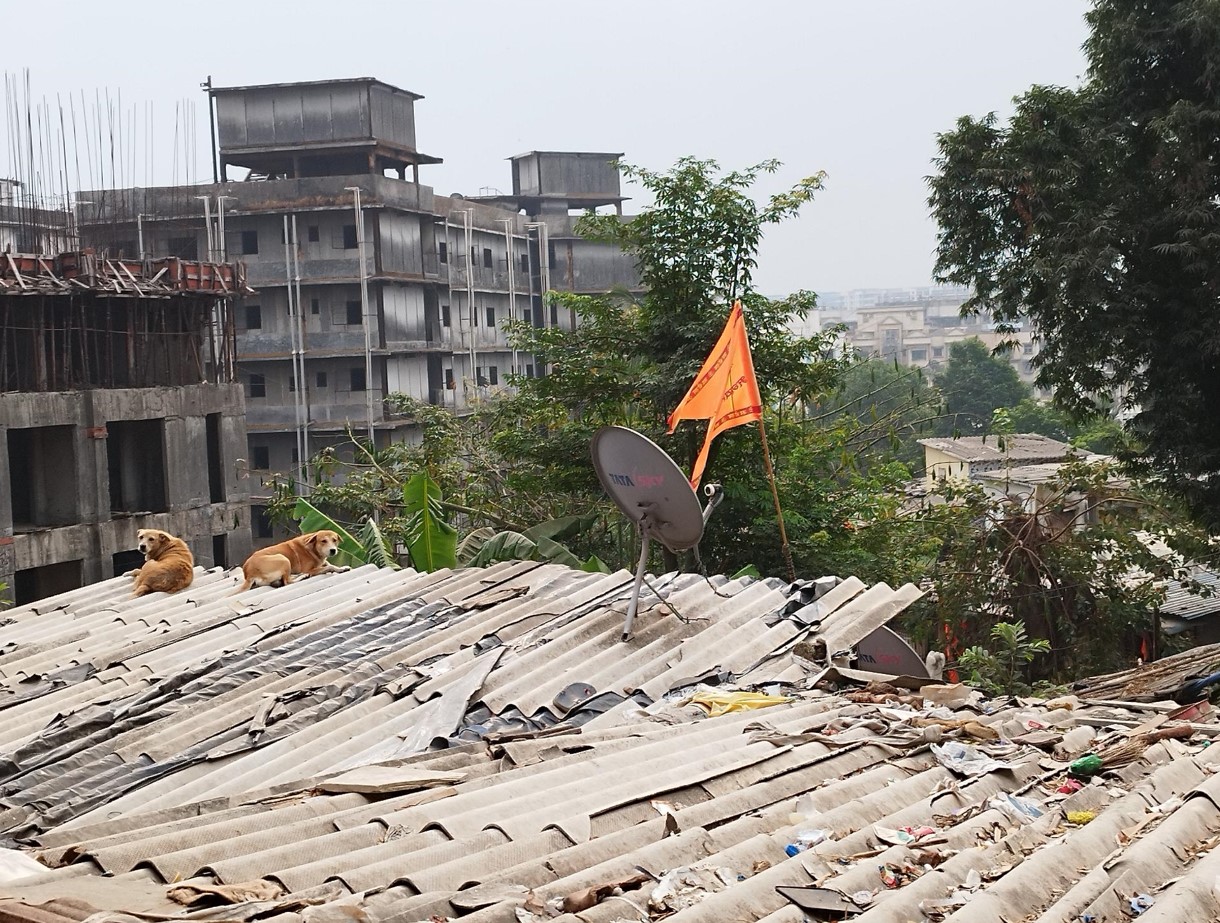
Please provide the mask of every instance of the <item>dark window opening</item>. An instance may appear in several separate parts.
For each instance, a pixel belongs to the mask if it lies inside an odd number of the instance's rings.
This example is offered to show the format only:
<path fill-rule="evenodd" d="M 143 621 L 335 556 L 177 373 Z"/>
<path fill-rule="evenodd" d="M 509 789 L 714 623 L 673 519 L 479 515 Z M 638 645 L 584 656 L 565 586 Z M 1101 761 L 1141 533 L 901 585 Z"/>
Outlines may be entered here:
<path fill-rule="evenodd" d="M 525 368 L 525 377 L 531 379 L 535 377 L 535 369 L 533 364 L 527 364 Z"/>
<path fill-rule="evenodd" d="M 486 307 L 486 323 L 489 328 L 495 328 L 496 324 L 494 307 Z"/>
<path fill-rule="evenodd" d="M 362 367 L 355 367 L 350 370 L 350 390 L 354 392 L 364 392 L 367 388 L 366 369 Z"/>
<path fill-rule="evenodd" d="M 83 561 L 79 559 L 16 571 L 13 594 L 15 604 L 24 605 L 46 597 L 83 587 Z"/>
<path fill-rule="evenodd" d="M 227 534 L 212 535 L 213 566 L 224 568 L 228 568 Z"/>
<path fill-rule="evenodd" d="M 522 253 L 520 259 L 522 272 L 528 274 L 530 271 L 529 258 L 528 253 Z"/>
<path fill-rule="evenodd" d="M 293 447 L 291 451 L 291 465 L 296 466 L 299 462 L 299 451 L 297 447 Z"/>
<path fill-rule="evenodd" d="M 288 393 L 296 393 L 296 381 L 295 372 L 289 376 L 288 381 Z"/>
<path fill-rule="evenodd" d="M 262 329 L 261 305 L 247 305 L 245 308 L 245 329 L 250 330 Z"/>
<path fill-rule="evenodd" d="M 363 319 L 362 303 L 358 300 L 354 301 L 350 300 L 346 302 L 346 324 L 354 326 L 362 325 Z"/>
<path fill-rule="evenodd" d="M 358 246 L 358 242 L 356 230 L 356 225 L 353 224 L 349 225 L 344 225 L 342 229 L 342 248 L 346 250 L 356 249 Z"/>
<path fill-rule="evenodd" d="M 320 239 L 320 233 L 319 226 L 315 225 L 310 225 L 307 229 L 307 240 L 310 242 L 318 242 Z"/>
<path fill-rule="evenodd" d="M 488 370 L 488 380 L 491 385 L 498 385 L 499 381 L 498 374 L 498 366 L 490 366 Z"/>
<path fill-rule="evenodd" d="M 470 320 L 471 326 L 478 326 L 478 310 L 472 305 L 470 309 Z"/>
<path fill-rule="evenodd" d="M 251 463 L 253 469 L 262 471 L 270 469 L 270 451 L 268 446 L 251 446 Z"/>
<path fill-rule="evenodd" d="M 532 326 L 533 322 L 532 310 L 527 308 L 523 310 L 523 320 L 526 325 Z"/>
<path fill-rule="evenodd" d="M 450 307 L 447 303 L 441 306 L 441 320 L 442 326 L 447 327 L 451 326 L 451 318 Z"/>
<path fill-rule="evenodd" d="M 196 236 L 188 237 L 170 237 L 167 241 L 167 256 L 176 257 L 181 259 L 198 260 L 198 246 Z"/>
<path fill-rule="evenodd" d="M 241 253 L 244 255 L 253 255 L 259 253 L 258 232 L 254 230 L 246 230 L 241 232 Z"/>
<path fill-rule="evenodd" d="M 447 264 L 448 260 L 447 244 L 441 241 L 438 245 L 438 254 L 439 262 L 443 264 Z"/>
<path fill-rule="evenodd" d="M 314 315 L 320 315 L 320 299 L 316 298 L 311 298 L 311 313 Z"/>
<path fill-rule="evenodd" d="M 486 386 L 488 383 L 483 367 L 476 367 L 475 374 L 475 378 L 477 386 Z"/>
<path fill-rule="evenodd" d="M 163 419 L 150 420 L 118 421 L 109 423 L 107 442 L 110 506 L 111 512 L 164 512 L 168 510 L 166 486 L 167 481 L 165 455 L 165 424 Z"/>
<path fill-rule="evenodd" d="M 259 539 L 267 539 L 273 537 L 273 527 L 267 506 L 251 506 L 252 530 L 254 538 Z"/>
<path fill-rule="evenodd" d="M 113 577 L 123 576 L 131 570 L 141 568 L 145 561 L 144 555 L 134 548 L 116 553 L 112 555 L 112 561 Z"/>
<path fill-rule="evenodd" d="M 484 268 L 493 268 L 493 254 L 491 248 L 483 248 L 483 264 Z"/>
<path fill-rule="evenodd" d="M 557 327 L 559 323 L 558 318 L 558 305 L 553 303 L 550 307 L 550 323 L 552 327 Z"/>
<path fill-rule="evenodd" d="M 77 475 L 75 469 L 74 432 L 71 426 L 11 428 L 7 436 L 7 445 L 14 530 L 20 532 L 33 527 L 66 525 L 80 521 L 77 506 Z"/>
<path fill-rule="evenodd" d="M 206 415 L 206 445 L 208 464 L 209 492 L 210 501 L 214 503 L 224 502 L 225 498 L 225 483 L 222 456 L 222 416 L 219 412 Z"/>
<path fill-rule="evenodd" d="M 444 370 L 445 387 L 450 390 L 455 389 L 456 385 L 453 368 L 449 367 Z"/>
<path fill-rule="evenodd" d="M 316 372 L 316 387 L 320 389 L 325 389 L 328 385 L 326 372 Z"/>
<path fill-rule="evenodd" d="M 250 398 L 266 398 L 266 377 L 261 374 L 251 373 L 248 379 L 247 396 Z"/>

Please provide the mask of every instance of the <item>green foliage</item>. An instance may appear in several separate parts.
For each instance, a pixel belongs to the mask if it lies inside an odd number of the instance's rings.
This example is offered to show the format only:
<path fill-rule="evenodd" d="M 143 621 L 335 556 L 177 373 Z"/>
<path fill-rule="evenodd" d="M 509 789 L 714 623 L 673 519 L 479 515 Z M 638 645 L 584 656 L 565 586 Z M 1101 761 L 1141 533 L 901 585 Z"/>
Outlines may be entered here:
<path fill-rule="evenodd" d="M 8 588 L 8 584 L 0 580 L 0 608 L 2 608 L 11 605 L 11 601 L 4 595 Z"/>
<path fill-rule="evenodd" d="M 1071 441 L 1079 431 L 1078 426 L 1066 412 L 1050 403 L 1037 400 L 1031 397 L 1022 400 L 1008 410 L 1008 418 L 1011 424 L 1013 433 L 1035 433 L 1063 442 Z"/>
<path fill-rule="evenodd" d="M 1034 691 L 1032 686 L 1024 681 L 1025 667 L 1039 655 L 1049 653 L 1050 645 L 1045 638 L 1029 639 L 1024 624 L 1018 622 L 999 622 L 992 627 L 990 637 L 994 650 L 989 650 L 981 646 L 973 646 L 962 653 L 958 662 L 959 667 L 967 673 L 967 682 L 991 694 L 1027 695 Z"/>
<path fill-rule="evenodd" d="M 1132 666 L 1139 651 L 1139 637 L 1150 628 L 1167 578 L 1183 576 L 1187 561 L 1209 562 L 1215 555 L 1204 532 L 1192 526 L 1174 500 L 1150 486 L 1130 483 L 1112 463 L 1072 462 L 1061 467 L 1057 478 L 1032 490 L 1011 483 L 1002 491 L 988 490 L 978 483 L 941 485 L 936 500 L 913 516 L 937 542 L 927 572 L 933 591 L 906 615 L 909 630 L 923 642 L 943 647 L 951 660 L 969 647 L 982 643 L 998 622 L 1021 622 L 1033 637 L 1048 640 L 1050 652 L 1033 666 L 1039 678 L 1060 680 Z"/>
<path fill-rule="evenodd" d="M 996 409 L 1015 407 L 1032 396 L 1030 388 L 1021 382 L 1015 370 L 1005 359 L 995 355 L 977 337 L 950 344 L 948 362 L 935 381 L 944 398 L 945 412 L 937 427 L 939 435 L 948 436 L 955 434 L 980 434 L 986 432 Z"/>
<path fill-rule="evenodd" d="M 393 544 L 383 533 L 375 520 L 367 519 L 360 528 L 359 540 L 366 555 L 366 562 L 383 568 L 400 569 Z"/>
<path fill-rule="evenodd" d="M 457 530 L 445 521 L 441 504 L 441 488 L 424 470 L 410 478 L 402 487 L 403 510 L 406 520 L 404 539 L 413 567 L 417 570 L 428 572 L 457 567 Z"/>
<path fill-rule="evenodd" d="M 1004 125 L 993 115 L 961 118 L 953 130 L 940 135 L 936 174 L 930 180 L 930 205 L 939 224 L 938 278 L 974 288 L 973 307 L 985 306 L 1003 323 L 1032 319 L 1041 339 L 1039 380 L 1067 410 L 1086 416 L 1120 387 L 1136 414 L 1129 426 L 1139 444 L 1126 455 L 1188 501 L 1211 524 L 1220 523 L 1220 380 L 1220 339 L 1210 334 L 1220 311 L 1220 175 L 1216 163 L 1220 102 L 1214 77 L 1220 69 L 1220 5 L 1212 0 L 1098 0 L 1088 16 L 1087 76 L 1077 89 L 1036 86 L 1017 99 L 1015 115 Z"/>

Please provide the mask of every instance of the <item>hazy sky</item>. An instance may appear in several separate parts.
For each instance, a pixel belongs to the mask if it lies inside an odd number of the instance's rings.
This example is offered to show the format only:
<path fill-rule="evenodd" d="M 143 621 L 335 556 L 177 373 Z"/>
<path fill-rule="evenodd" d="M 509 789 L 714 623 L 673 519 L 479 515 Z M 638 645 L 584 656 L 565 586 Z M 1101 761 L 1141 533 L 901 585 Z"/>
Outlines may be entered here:
<path fill-rule="evenodd" d="M 39 4 L 38 20 L 58 24 L 50 38 L 4 44 L 3 71 L 30 69 L 35 97 L 111 91 L 142 127 L 147 102 L 153 105 L 156 180 L 170 181 L 175 103 L 189 97 L 196 101 L 199 179 L 208 179 L 206 107 L 197 85 L 210 73 L 218 86 L 369 75 L 425 95 L 416 106 L 418 147 L 446 162 L 421 169 L 421 180 L 443 193 L 511 188 L 508 156 L 531 149 L 624 151 L 629 162 L 661 170 L 686 153 L 716 159 L 725 167 L 741 167 L 773 156 L 785 166 L 758 189 L 766 195 L 820 169 L 828 173 L 826 190 L 798 220 L 768 233 L 756 279 L 769 294 L 929 284 L 935 228 L 927 216 L 925 183 L 938 131 L 948 130 L 959 115 L 1009 111 L 1011 98 L 1033 83 L 1074 84 L 1083 72 L 1084 0 L 785 0 L 668 0 L 464 2 L 263 2 L 179 5 L 145 2 L 90 4 L 60 1 Z M 8 142 L 0 122 L 0 176 L 8 170 Z"/>

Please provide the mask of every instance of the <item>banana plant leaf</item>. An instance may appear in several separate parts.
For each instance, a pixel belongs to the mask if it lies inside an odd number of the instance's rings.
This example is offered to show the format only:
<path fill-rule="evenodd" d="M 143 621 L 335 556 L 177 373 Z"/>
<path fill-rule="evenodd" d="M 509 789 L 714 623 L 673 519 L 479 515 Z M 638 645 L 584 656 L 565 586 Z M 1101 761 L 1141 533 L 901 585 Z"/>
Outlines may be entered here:
<path fill-rule="evenodd" d="M 403 487 L 404 512 L 408 519 L 405 540 L 412 565 L 417 570 L 427 572 L 458 566 L 456 552 L 458 535 L 456 529 L 444 521 L 441 504 L 441 488 L 426 472 L 422 471 L 412 477 Z"/>
<path fill-rule="evenodd" d="M 472 560 L 480 551 L 489 539 L 496 535 L 496 530 L 491 527 L 482 527 L 472 531 L 465 536 L 458 546 L 456 554 L 459 564 L 465 566 L 470 564 Z"/>
<path fill-rule="evenodd" d="M 574 534 L 592 529 L 596 521 L 596 517 L 591 515 L 582 516 L 572 515 L 549 520 L 527 528 L 521 533 L 535 541 L 541 538 L 552 539 L 558 541 L 569 537 Z"/>
<path fill-rule="evenodd" d="M 400 569 L 393 546 L 386 538 L 375 521 L 371 518 L 366 520 L 361 528 L 359 538 L 367 556 L 367 561 L 383 568 Z"/>
<path fill-rule="evenodd" d="M 543 561 L 560 564 L 580 570 L 608 573 L 610 569 L 594 555 L 584 563 L 561 544 L 548 538 L 540 537 L 536 540 L 523 533 L 512 531 L 501 531 L 487 538 L 477 554 L 468 562 L 470 566 L 485 566 L 502 561 L 525 560 Z"/>
<path fill-rule="evenodd" d="M 342 526 L 304 499 L 299 497 L 293 511 L 293 516 L 302 534 L 322 530 L 332 530 L 340 536 L 340 550 L 333 563 L 339 566 L 349 566 L 353 567 L 368 563 L 369 555 L 363 545 Z"/>

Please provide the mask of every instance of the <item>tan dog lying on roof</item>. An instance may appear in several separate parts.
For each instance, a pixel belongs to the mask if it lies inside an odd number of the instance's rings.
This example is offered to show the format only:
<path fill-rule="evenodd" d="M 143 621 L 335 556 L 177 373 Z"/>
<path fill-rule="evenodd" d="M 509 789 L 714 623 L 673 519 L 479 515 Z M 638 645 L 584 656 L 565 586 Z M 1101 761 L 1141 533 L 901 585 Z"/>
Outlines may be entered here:
<path fill-rule="evenodd" d="M 329 559 L 339 553 L 340 536 L 332 530 L 321 530 L 298 536 L 283 542 L 256 551 L 243 563 L 242 568 L 245 579 L 236 592 L 242 592 L 256 586 L 275 586 L 286 585 L 293 582 L 293 573 L 307 577 L 323 573 L 349 571 L 350 567 L 337 567 L 329 563 Z"/>
<path fill-rule="evenodd" d="M 186 588 L 192 583 L 194 562 L 192 553 L 184 541 L 161 530 L 142 529 L 137 532 L 137 548 L 145 557 L 145 562 L 141 567 L 128 572 L 125 576 L 135 576 L 133 596 L 139 597 L 152 592 L 173 593 Z"/>

